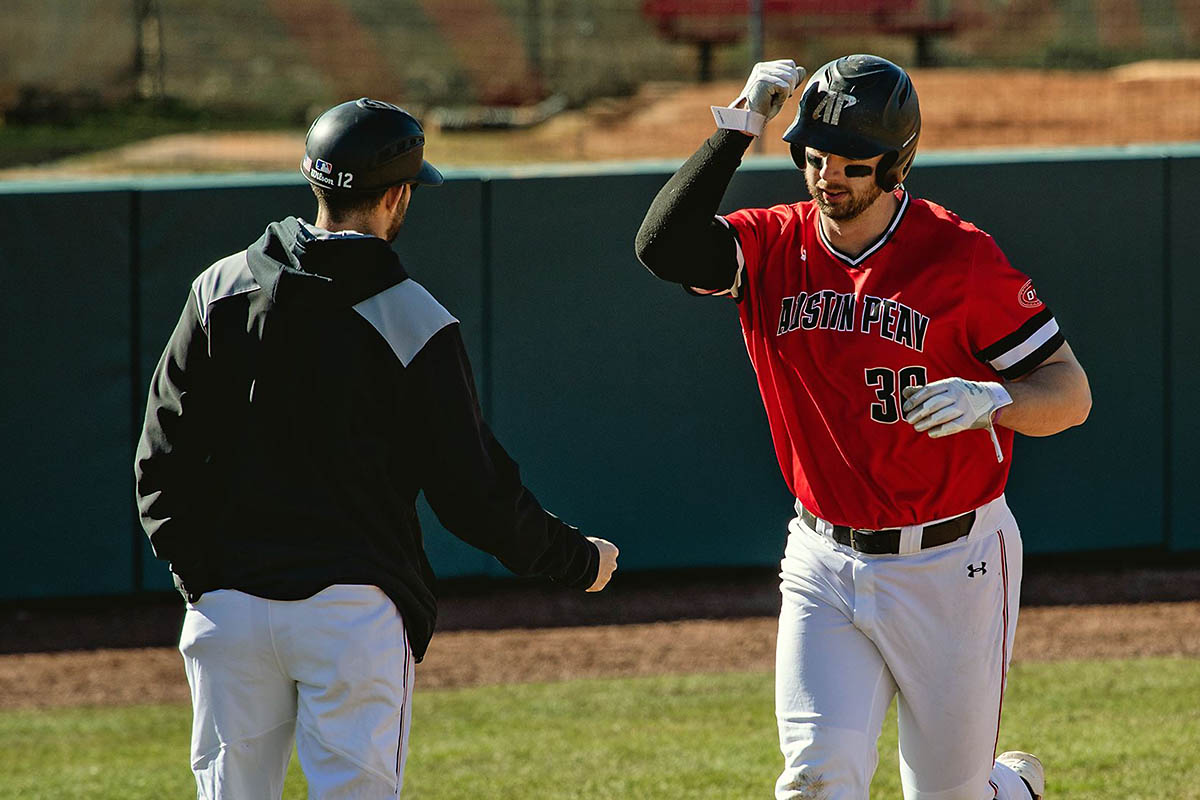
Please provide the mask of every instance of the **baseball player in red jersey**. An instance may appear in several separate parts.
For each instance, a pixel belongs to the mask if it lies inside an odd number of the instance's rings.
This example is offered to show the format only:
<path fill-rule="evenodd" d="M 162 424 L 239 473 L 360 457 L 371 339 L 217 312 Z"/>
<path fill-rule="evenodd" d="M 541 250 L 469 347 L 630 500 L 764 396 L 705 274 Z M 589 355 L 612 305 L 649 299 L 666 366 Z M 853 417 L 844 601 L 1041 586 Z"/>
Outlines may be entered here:
<path fill-rule="evenodd" d="M 698 293 L 733 297 L 785 480 L 797 500 L 781 570 L 782 605 L 777 652 L 776 709 L 784 768 L 775 788 L 777 800 L 865 798 L 877 763 L 876 743 L 887 708 L 898 695 L 901 775 L 906 800 L 1039 800 L 1046 790 L 1042 764 L 1026 752 L 995 754 L 1002 701 L 1018 610 L 1022 544 L 1004 497 L 1014 433 L 1045 436 L 1084 422 L 1092 404 L 1086 376 L 1028 277 L 1012 267 L 989 235 L 932 202 L 910 196 L 902 185 L 915 153 L 921 125 L 917 94 L 906 72 L 880 57 L 853 54 L 825 65 L 807 85 L 786 135 L 813 200 L 716 216 L 721 198 L 748 145 L 802 81 L 804 72 L 789 60 L 757 64 L 741 96 L 729 108 L 713 108 L 719 129 L 675 174 L 655 199 L 637 236 L 637 255 L 654 274 Z"/>

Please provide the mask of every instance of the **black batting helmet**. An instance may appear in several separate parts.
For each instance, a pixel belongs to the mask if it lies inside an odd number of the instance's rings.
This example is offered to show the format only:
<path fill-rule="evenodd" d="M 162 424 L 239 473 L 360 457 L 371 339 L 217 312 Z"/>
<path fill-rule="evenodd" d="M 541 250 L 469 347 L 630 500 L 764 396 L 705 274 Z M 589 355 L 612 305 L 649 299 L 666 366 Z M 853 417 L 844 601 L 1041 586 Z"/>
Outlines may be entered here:
<path fill-rule="evenodd" d="M 420 122 L 402 108 L 382 101 L 361 98 L 334 106 L 320 115 L 309 128 L 301 171 L 311 185 L 334 191 L 375 191 L 403 183 L 438 185 L 443 184 L 443 175 L 423 158 L 425 138 Z"/>
<path fill-rule="evenodd" d="M 792 158 L 801 169 L 805 167 L 804 148 L 808 147 L 856 160 L 884 154 L 876 170 L 876 183 L 887 192 L 893 190 L 903 181 L 912 165 L 920 133 L 920 111 L 916 92 L 907 73 L 897 65 L 878 56 L 860 54 L 842 57 L 823 66 L 810 80 L 800 100 L 796 118 L 782 137 L 791 145 Z"/>

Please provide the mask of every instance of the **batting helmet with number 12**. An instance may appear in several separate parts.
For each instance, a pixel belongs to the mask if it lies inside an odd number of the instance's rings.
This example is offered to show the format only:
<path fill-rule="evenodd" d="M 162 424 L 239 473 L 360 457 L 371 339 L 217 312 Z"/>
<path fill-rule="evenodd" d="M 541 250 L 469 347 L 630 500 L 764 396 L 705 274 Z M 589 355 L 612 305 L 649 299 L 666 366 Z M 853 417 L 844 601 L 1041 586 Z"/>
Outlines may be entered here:
<path fill-rule="evenodd" d="M 376 191 L 402 183 L 440 185 L 443 181 L 442 173 L 423 159 L 425 137 L 421 125 L 411 114 L 397 106 L 377 100 L 363 98 L 337 105 L 321 114 L 309 129 L 301 172 L 309 183 L 327 190 L 340 191 Z"/>

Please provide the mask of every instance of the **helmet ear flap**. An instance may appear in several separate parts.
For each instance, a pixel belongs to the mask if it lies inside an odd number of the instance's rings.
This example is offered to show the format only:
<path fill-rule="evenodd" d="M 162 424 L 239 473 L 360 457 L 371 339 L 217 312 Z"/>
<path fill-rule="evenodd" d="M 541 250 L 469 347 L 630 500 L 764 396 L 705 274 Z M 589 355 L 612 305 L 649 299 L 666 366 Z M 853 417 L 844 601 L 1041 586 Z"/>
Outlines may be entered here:
<path fill-rule="evenodd" d="M 875 176 L 877 185 L 882 189 L 889 192 L 894 191 L 900 184 L 902 179 L 901 170 L 896 169 L 899 154 L 895 151 L 891 151 L 884 154 L 876 167 Z"/>
<path fill-rule="evenodd" d="M 805 150 L 805 145 L 793 142 L 789 142 L 789 149 L 791 157 L 794 163 L 802 172 L 806 169 Z"/>

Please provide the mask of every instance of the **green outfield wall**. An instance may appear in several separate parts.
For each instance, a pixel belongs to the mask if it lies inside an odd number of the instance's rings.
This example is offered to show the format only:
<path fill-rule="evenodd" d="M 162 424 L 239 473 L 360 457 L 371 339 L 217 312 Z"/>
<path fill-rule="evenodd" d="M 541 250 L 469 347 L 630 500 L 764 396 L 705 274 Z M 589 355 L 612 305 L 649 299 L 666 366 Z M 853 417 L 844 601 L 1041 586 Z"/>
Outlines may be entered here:
<path fill-rule="evenodd" d="M 583 169 L 572 167 L 451 172 L 446 187 L 419 192 L 396 247 L 410 271 L 461 320 L 487 417 L 545 506 L 588 532 L 620 543 L 623 570 L 772 565 L 781 556 L 791 505 L 777 467 L 732 303 L 691 297 L 655 279 L 637 263 L 631 243 L 645 209 L 676 163 L 656 162 Z M 298 176 L 269 176 L 0 185 L 0 209 L 10 226 L 0 243 L 0 444 L 7 459 L 0 488 L 0 599 L 126 594 L 170 588 L 166 566 L 154 559 L 135 518 L 132 461 L 150 375 L 198 271 L 256 239 L 268 221 L 290 214 L 312 217 L 315 201 Z M 1200 273 L 1195 264 L 1200 235 L 1191 210 L 1200 205 L 1200 145 L 1111 150 L 937 154 L 919 159 L 908 188 L 937 201 L 993 234 L 1015 265 L 1032 275 L 1090 376 L 1095 403 L 1088 425 L 1048 439 L 1018 438 L 1009 494 L 1030 554 L 1093 553 L 1132 549 L 1170 554 L 1200 551 L 1200 535 L 1190 523 L 1200 506 L 1200 422 L 1189 406 L 1200 393 Z M 799 199 L 803 183 L 789 161 L 759 158 L 741 167 L 722 210 Z M 430 557 L 442 577 L 507 574 L 493 559 L 458 542 L 422 508 Z"/>

